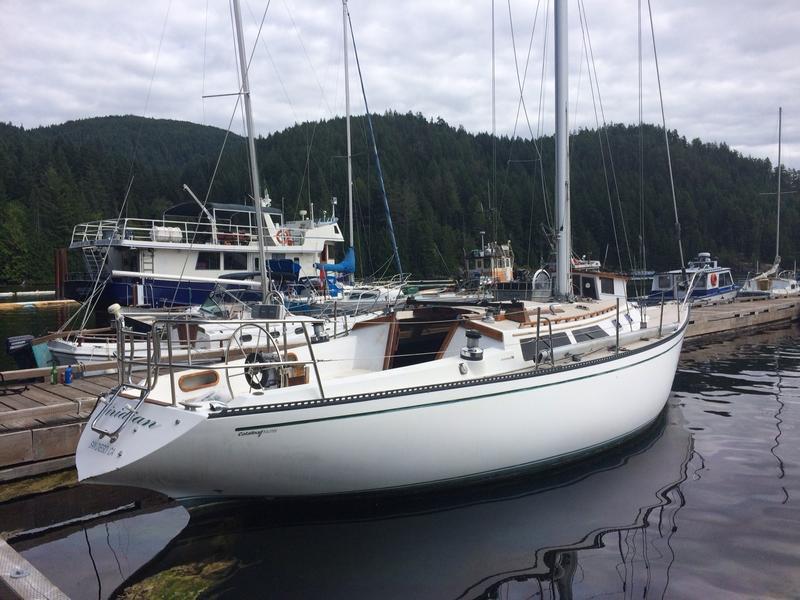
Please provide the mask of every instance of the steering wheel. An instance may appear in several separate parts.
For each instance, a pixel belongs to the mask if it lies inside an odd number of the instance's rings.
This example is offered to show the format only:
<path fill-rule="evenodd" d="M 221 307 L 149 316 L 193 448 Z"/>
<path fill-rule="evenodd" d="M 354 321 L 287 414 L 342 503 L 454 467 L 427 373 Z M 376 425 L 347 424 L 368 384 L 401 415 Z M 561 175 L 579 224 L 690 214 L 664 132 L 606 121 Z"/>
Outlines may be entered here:
<path fill-rule="evenodd" d="M 269 362 L 272 357 L 276 357 L 280 361 L 281 351 L 276 341 L 263 326 L 256 324 L 243 324 L 236 329 L 228 340 L 225 352 L 225 364 L 230 363 L 232 345 L 234 341 L 238 348 L 237 352 L 245 356 L 245 365 L 241 371 L 237 369 L 226 369 L 226 382 L 232 399 L 234 395 L 231 378 L 244 376 L 250 389 L 262 389 L 268 381 L 269 372 L 276 368 L 280 370 L 281 366 L 273 367 L 248 367 L 247 364 L 258 364 Z M 257 342 L 253 348 L 246 350 L 241 344 L 242 331 L 247 329 L 247 335 L 252 336 L 254 329 L 258 329 Z M 260 342 L 262 333 L 267 341 L 266 345 L 273 347 L 274 352 L 265 352 Z M 232 370 L 237 372 L 232 374 Z"/>

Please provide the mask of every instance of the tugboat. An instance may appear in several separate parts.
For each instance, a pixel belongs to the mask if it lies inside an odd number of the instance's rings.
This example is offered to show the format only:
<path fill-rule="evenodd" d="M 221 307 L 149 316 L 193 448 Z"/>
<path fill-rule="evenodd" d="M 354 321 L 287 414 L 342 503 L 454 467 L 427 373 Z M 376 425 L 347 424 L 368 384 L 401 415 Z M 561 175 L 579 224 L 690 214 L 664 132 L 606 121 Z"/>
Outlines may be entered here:
<path fill-rule="evenodd" d="M 682 270 L 678 269 L 654 274 L 651 291 L 647 298 L 648 303 L 660 302 L 662 297 L 667 300 L 684 300 L 687 290 L 691 287 L 690 298 L 693 306 L 730 302 L 736 298 L 740 287 L 735 285 L 730 268 L 719 266 L 718 261 L 708 252 L 701 252 L 689 265 L 685 272 L 686 281 Z"/>

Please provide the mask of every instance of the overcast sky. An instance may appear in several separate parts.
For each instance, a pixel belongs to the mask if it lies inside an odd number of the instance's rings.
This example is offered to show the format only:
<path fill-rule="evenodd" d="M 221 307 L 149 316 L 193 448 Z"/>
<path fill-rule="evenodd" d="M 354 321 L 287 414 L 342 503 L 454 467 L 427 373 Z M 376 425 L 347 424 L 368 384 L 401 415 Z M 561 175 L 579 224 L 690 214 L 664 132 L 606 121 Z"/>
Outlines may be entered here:
<path fill-rule="evenodd" d="M 178 119 L 227 127 L 236 101 L 230 97 L 202 100 L 203 95 L 238 91 L 229 9 L 227 0 L 139 0 L 135 2 L 0 0 L 0 120 L 30 127 L 84 117 L 123 114 Z M 800 169 L 800 3 L 796 0 L 654 0 L 652 5 L 667 124 L 687 137 L 726 143 L 747 155 L 777 158 L 777 106 L 784 106 L 783 163 Z M 350 10 L 371 109 L 418 112 L 475 131 L 491 131 L 491 0 L 350 0 Z M 272 0 L 250 70 L 256 132 L 263 135 L 301 121 L 331 117 L 344 112 L 341 5 L 338 0 Z M 585 0 L 589 32 L 607 122 L 638 122 L 637 0 Z M 496 0 L 497 132 L 514 132 L 519 97 L 507 1 Z M 552 131 L 552 49 L 548 50 L 543 91 L 542 68 L 546 0 L 541 0 L 525 86 L 525 100 L 533 130 Z M 570 3 L 571 128 L 595 125 L 577 2 Z M 525 68 L 537 1 L 510 1 L 520 72 Z M 661 123 L 649 22 L 645 20 L 644 121 Z M 247 43 L 252 48 L 267 0 L 242 0 Z M 351 59 L 351 95 L 354 113 L 363 111 L 357 76 Z M 528 124 L 522 116 L 515 131 L 529 137 Z M 536 125 L 541 91 L 544 99 L 542 123 Z M 242 132 L 241 117 L 236 118 L 232 129 Z"/>

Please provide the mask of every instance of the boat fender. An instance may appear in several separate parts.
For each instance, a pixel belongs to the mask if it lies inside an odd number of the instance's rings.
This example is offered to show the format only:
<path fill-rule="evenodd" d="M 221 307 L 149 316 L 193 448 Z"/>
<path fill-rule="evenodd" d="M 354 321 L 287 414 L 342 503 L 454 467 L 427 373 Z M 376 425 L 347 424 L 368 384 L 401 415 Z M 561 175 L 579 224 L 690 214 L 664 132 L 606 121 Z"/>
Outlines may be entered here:
<path fill-rule="evenodd" d="M 479 347 L 479 342 L 482 336 L 481 333 L 474 329 L 470 329 L 466 331 L 467 342 L 467 346 L 461 349 L 460 355 L 462 359 L 472 361 L 479 361 L 483 359 L 483 349 Z"/>

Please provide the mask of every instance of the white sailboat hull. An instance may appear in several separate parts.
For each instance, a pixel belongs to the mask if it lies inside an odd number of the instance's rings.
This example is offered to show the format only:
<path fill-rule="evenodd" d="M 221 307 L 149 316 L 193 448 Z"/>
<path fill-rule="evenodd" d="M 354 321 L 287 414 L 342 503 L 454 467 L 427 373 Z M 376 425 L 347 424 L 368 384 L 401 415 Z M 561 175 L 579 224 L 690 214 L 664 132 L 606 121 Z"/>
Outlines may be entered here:
<path fill-rule="evenodd" d="M 638 351 L 548 371 L 522 373 L 403 391 L 368 394 L 328 406 L 282 410 L 273 407 L 229 416 L 210 416 L 173 407 L 145 403 L 138 412 L 143 421 L 153 420 L 157 425 L 124 432 L 114 444 L 103 443 L 87 426 L 77 450 L 79 477 L 100 483 L 145 485 L 178 499 L 221 496 L 305 496 L 364 492 L 434 485 L 552 465 L 618 442 L 654 421 L 665 405 L 675 373 L 685 329 L 685 325 L 659 342 Z M 440 368 L 448 368 L 450 359 L 443 359 Z"/>

